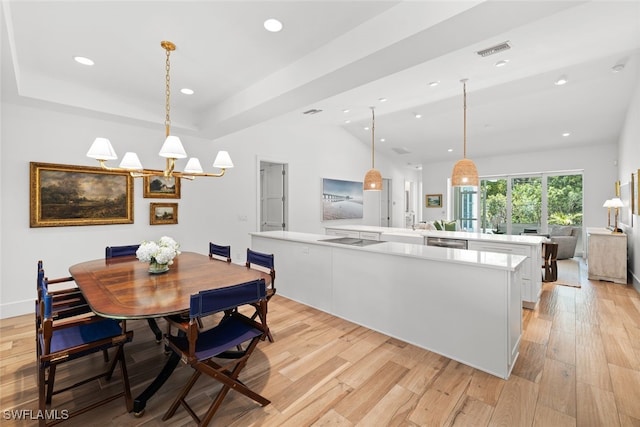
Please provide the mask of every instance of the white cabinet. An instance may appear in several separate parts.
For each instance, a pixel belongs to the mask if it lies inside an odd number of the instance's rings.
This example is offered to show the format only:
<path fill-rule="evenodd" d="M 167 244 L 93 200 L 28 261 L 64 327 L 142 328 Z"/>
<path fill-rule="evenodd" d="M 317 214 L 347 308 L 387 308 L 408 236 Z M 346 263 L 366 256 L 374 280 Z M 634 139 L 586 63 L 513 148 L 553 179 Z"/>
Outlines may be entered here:
<path fill-rule="evenodd" d="M 513 254 L 526 256 L 527 258 L 521 271 L 522 291 L 522 305 L 527 308 L 534 308 L 540 297 L 542 284 L 541 275 L 541 245 L 535 245 L 537 246 L 513 244 L 502 242 L 489 242 L 485 241 L 469 240 L 468 245 L 468 249 L 473 250 Z"/>
<path fill-rule="evenodd" d="M 363 231 L 359 232 L 359 238 L 364 239 L 380 241 L 380 233 L 372 232 L 366 232 Z"/>
<path fill-rule="evenodd" d="M 612 233 L 610 230 L 602 228 L 587 228 L 588 240 L 588 278 L 591 280 L 599 280 L 610 281 L 623 284 L 627 284 L 627 238 L 626 234 L 618 233 Z"/>

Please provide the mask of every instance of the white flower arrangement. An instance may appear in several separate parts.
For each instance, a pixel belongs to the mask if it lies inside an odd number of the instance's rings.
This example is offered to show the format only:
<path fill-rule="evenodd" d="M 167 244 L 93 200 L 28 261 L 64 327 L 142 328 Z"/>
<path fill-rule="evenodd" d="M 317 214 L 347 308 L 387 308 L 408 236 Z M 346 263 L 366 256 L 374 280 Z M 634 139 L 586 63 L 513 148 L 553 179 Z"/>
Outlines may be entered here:
<path fill-rule="evenodd" d="M 179 245 L 175 240 L 167 236 L 162 236 L 158 242 L 150 241 L 143 241 L 136 252 L 137 257 L 141 262 L 146 262 L 171 265 L 175 257 L 180 254 Z"/>

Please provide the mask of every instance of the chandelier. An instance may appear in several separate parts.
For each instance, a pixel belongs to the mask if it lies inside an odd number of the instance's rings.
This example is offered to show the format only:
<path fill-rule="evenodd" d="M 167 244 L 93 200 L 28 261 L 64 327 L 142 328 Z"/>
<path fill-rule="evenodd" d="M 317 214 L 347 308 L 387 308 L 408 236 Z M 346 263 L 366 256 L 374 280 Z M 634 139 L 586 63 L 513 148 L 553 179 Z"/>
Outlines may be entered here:
<path fill-rule="evenodd" d="M 363 186 L 363 190 L 368 191 L 378 191 L 382 190 L 382 177 L 380 172 L 376 169 L 374 165 L 375 161 L 375 116 L 374 107 L 371 107 L 372 115 L 372 124 L 371 128 L 372 140 L 372 167 L 366 174 L 364 180 Z"/>
<path fill-rule="evenodd" d="M 132 177 L 154 176 L 175 177 L 190 179 L 197 177 L 222 177 L 226 170 L 234 166 L 227 151 L 219 151 L 212 166 L 220 169 L 220 173 L 205 173 L 197 157 L 190 157 L 183 172 L 175 171 L 175 160 L 188 157 L 179 138 L 170 132 L 170 53 L 176 49 L 176 45 L 170 41 L 161 41 L 161 47 L 166 50 L 165 105 L 166 114 L 165 119 L 165 141 L 160 150 L 159 155 L 167 160 L 165 170 L 145 169 L 135 152 L 126 152 L 118 168 L 109 167 L 105 164 L 109 160 L 116 160 L 117 156 L 109 140 L 101 137 L 96 138 L 87 153 L 87 157 L 97 159 L 103 169 L 115 171 L 128 171 Z"/>
<path fill-rule="evenodd" d="M 459 160 L 454 166 L 452 173 L 451 184 L 453 186 L 478 186 L 479 180 L 477 169 L 473 161 L 466 158 L 466 144 L 467 128 L 466 112 L 467 108 L 466 97 L 466 83 L 467 79 L 460 80 L 463 84 L 463 114 L 464 118 L 463 127 L 464 131 L 463 136 L 463 159 Z"/>

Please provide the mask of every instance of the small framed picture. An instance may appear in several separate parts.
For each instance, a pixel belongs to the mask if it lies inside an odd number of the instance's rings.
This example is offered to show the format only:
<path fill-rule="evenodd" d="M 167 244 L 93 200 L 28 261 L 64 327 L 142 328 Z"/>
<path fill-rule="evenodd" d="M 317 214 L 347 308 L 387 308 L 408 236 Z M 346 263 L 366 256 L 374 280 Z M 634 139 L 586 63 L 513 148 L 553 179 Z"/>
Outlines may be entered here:
<path fill-rule="evenodd" d="M 442 194 L 427 194 L 425 197 L 425 206 L 428 208 L 434 208 L 441 207 L 442 205 Z"/>
<path fill-rule="evenodd" d="M 173 198 L 178 199 L 181 197 L 180 192 L 180 177 L 148 176 L 143 177 L 143 189 L 144 187 L 143 196 L 145 198 Z"/>
<path fill-rule="evenodd" d="M 150 225 L 171 224 L 178 224 L 178 203 L 150 203 Z"/>

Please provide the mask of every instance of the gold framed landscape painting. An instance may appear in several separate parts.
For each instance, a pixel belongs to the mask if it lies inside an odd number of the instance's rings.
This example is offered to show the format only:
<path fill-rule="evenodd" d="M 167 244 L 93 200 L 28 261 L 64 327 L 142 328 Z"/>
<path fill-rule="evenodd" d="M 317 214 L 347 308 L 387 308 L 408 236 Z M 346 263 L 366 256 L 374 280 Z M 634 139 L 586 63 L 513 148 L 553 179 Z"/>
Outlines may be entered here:
<path fill-rule="evenodd" d="M 181 196 L 180 191 L 180 177 L 148 176 L 143 177 L 143 189 L 144 187 L 143 196 L 145 198 L 172 198 L 179 199 Z"/>
<path fill-rule="evenodd" d="M 150 203 L 150 225 L 173 224 L 178 224 L 178 203 Z"/>
<path fill-rule="evenodd" d="M 91 225 L 126 224 L 133 224 L 133 179 L 128 173 L 109 171 L 101 168 L 70 165 L 30 162 L 30 227 L 45 227 Z"/>
<path fill-rule="evenodd" d="M 442 194 L 427 194 L 425 197 L 425 206 L 428 208 L 432 208 L 441 207 L 442 205 Z"/>

